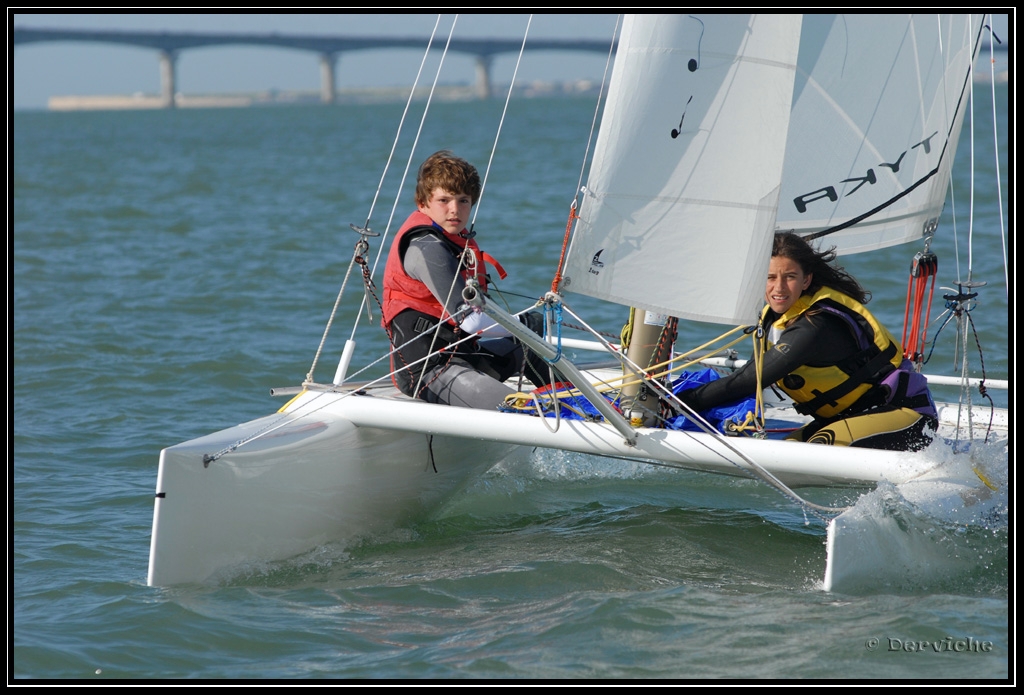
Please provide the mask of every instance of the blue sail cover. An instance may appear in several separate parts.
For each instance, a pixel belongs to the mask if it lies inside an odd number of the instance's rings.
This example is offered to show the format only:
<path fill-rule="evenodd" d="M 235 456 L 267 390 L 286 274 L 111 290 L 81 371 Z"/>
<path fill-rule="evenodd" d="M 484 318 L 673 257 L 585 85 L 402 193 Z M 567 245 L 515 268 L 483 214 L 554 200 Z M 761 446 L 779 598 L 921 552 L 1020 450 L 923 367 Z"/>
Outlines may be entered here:
<path fill-rule="evenodd" d="M 755 411 L 755 399 L 751 397 L 733 404 L 713 408 L 699 413 L 705 420 L 719 431 L 724 433 L 729 423 L 734 422 L 741 423 L 745 421 L 747 413 Z M 582 420 L 601 421 L 603 417 L 595 407 L 582 395 L 575 396 L 562 396 L 558 398 L 560 410 L 559 417 L 569 420 Z M 672 391 L 676 394 L 720 378 L 717 372 L 712 369 L 684 372 L 671 382 Z M 664 429 L 696 431 L 702 431 L 688 416 L 679 415 L 664 422 Z M 545 417 L 557 417 L 549 402 L 544 402 Z M 554 389 L 561 390 L 571 388 L 571 384 L 559 383 L 554 385 Z M 552 386 L 536 390 L 539 393 L 551 392 Z M 619 408 L 618 398 L 609 400 L 614 407 Z"/>
<path fill-rule="evenodd" d="M 733 422 L 740 423 L 744 422 L 749 412 L 755 412 L 756 404 L 756 399 L 752 396 L 735 403 L 716 407 L 699 413 L 706 421 L 720 431 L 724 433 L 728 424 Z M 707 368 L 697 371 L 683 372 L 680 376 L 673 380 L 671 385 L 673 393 L 678 394 L 683 391 L 691 389 L 721 378 L 713 369 Z M 681 415 L 666 421 L 665 429 L 697 431 L 701 429 L 689 417 Z"/>

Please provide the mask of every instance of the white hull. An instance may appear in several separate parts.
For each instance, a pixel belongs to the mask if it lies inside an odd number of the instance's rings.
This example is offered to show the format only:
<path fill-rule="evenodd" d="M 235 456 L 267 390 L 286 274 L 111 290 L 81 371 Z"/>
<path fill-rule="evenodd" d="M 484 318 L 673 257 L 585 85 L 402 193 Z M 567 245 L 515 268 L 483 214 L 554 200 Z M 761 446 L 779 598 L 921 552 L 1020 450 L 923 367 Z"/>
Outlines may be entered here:
<path fill-rule="evenodd" d="M 733 476 L 751 476 L 747 458 L 789 487 L 873 487 L 881 480 L 899 484 L 916 478 L 935 464 L 924 455 L 838 447 L 823 447 L 790 442 L 643 428 L 636 430 L 636 446 L 627 445 L 621 433 L 606 423 L 563 420 L 433 405 L 398 396 L 391 387 L 357 392 L 305 391 L 280 413 L 165 449 L 160 458 L 148 580 L 150 586 L 201 582 L 246 565 L 286 559 L 330 543 L 344 543 L 400 525 L 436 509 L 471 480 L 521 448 L 544 447 L 600 456 L 624 457 Z M 205 465 L 203 456 L 222 454 Z"/>
<path fill-rule="evenodd" d="M 329 408 L 310 416 L 269 416 L 162 450 L 160 459 L 148 575 L 150 586 L 207 581 L 220 570 L 289 558 L 328 543 L 348 541 L 404 523 L 434 509 L 466 483 L 515 450 L 516 446 L 495 442 L 434 437 L 354 425 Z M 266 427 L 271 422 L 281 427 L 204 466 L 203 457 L 226 448 Z"/>

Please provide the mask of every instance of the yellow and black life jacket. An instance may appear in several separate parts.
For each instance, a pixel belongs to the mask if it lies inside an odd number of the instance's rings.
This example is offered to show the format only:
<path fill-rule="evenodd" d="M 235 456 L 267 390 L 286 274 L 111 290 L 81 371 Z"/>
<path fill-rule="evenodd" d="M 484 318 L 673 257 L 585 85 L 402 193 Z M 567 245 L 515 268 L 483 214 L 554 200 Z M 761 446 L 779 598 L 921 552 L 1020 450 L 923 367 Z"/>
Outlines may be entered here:
<path fill-rule="evenodd" d="M 812 295 L 805 295 L 799 298 L 789 310 L 769 326 L 780 332 L 792 321 L 803 314 L 824 312 L 842 319 L 851 331 L 860 349 L 852 355 L 833 365 L 821 367 L 801 366 L 776 383 L 794 400 L 796 411 L 819 418 L 832 418 L 848 410 L 859 412 L 884 402 L 887 395 L 879 385 L 885 377 L 899 369 L 903 360 L 902 350 L 894 337 L 863 305 L 847 295 L 830 288 L 824 287 Z M 761 317 L 762 324 L 766 321 L 769 309 L 766 305 Z M 770 329 L 764 333 L 770 349 Z M 874 389 L 878 398 L 868 394 Z M 813 316 L 806 316 L 804 320 L 813 320 Z"/>

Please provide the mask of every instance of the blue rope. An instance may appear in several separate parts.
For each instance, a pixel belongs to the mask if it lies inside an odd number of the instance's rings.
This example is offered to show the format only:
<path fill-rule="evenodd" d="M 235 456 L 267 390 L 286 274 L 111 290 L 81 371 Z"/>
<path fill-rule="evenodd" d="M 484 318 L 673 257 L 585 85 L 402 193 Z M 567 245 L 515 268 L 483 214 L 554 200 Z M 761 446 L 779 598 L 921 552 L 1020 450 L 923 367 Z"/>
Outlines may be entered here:
<path fill-rule="evenodd" d="M 943 295 L 946 300 L 945 305 L 946 310 L 949 312 L 946 318 L 937 330 L 927 357 L 923 359 L 922 364 L 928 364 L 936 345 L 938 337 L 942 330 L 954 316 L 958 316 L 964 314 L 973 327 L 973 322 L 970 317 L 970 312 L 972 308 L 970 300 L 975 298 L 978 294 L 964 294 L 962 286 L 958 286 L 958 293 L 955 295 Z"/>
<path fill-rule="evenodd" d="M 934 336 L 928 355 L 923 359 L 922 364 L 927 364 L 930 360 L 936 346 L 938 337 L 943 329 L 953 317 L 955 314 L 952 310 L 947 314 L 946 318 L 939 327 Z M 949 301 L 946 306 L 951 309 Z"/>
<path fill-rule="evenodd" d="M 553 365 L 560 359 L 562 354 L 561 331 L 563 319 L 562 305 L 559 301 L 556 305 L 547 305 L 545 308 L 545 320 L 547 321 L 549 312 L 554 317 L 553 322 L 556 328 L 556 343 L 557 351 L 555 356 L 551 359 L 544 358 L 546 362 Z"/>

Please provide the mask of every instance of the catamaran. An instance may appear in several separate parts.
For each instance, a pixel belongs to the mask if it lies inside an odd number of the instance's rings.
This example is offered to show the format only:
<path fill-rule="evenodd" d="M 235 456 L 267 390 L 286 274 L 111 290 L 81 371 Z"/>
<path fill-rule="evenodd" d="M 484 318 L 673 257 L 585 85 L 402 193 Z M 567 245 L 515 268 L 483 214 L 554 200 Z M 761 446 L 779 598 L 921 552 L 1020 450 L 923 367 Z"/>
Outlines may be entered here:
<path fill-rule="evenodd" d="M 463 298 L 470 309 L 485 312 L 547 360 L 554 380 L 568 387 L 524 393 L 499 411 L 461 409 L 456 419 L 445 406 L 411 399 L 395 390 L 389 375 L 358 383 L 349 376 L 356 340 L 348 340 L 330 384 L 315 381 L 313 366 L 301 385 L 273 391 L 291 397 L 276 413 L 164 449 L 160 456 L 148 575 L 150 586 L 207 581 L 246 563 L 284 560 L 325 545 L 358 539 L 428 514 L 498 462 L 539 447 L 762 480 L 824 523 L 828 553 L 822 587 L 840 592 L 887 573 L 924 571 L 942 559 L 922 538 L 880 518 L 867 502 L 840 509 L 814 504 L 799 493 L 806 487 L 850 489 L 867 496 L 891 489 L 939 525 L 1006 523 L 1009 410 L 971 402 L 972 389 L 1007 385 L 971 374 L 966 358 L 962 373 L 945 379 L 963 386 L 959 403 L 941 403 L 939 440 L 924 452 L 911 453 L 788 442 L 772 432 L 806 424 L 790 403 L 766 390 L 747 421 L 712 422 L 694 414 L 685 428 L 667 427 L 651 406 L 673 376 L 691 369 L 728 370 L 741 364 L 731 346 L 685 350 L 663 338 L 682 320 L 744 327 L 759 314 L 772 236 L 785 229 L 853 254 L 900 244 L 921 244 L 908 309 L 907 356 L 919 358 L 928 320 L 929 247 L 946 199 L 953 158 L 971 96 L 975 61 L 989 32 L 983 15 L 817 15 L 677 14 L 626 16 L 608 54 L 615 55 L 587 181 L 577 191 L 562 259 L 553 259 L 552 290 L 518 312 L 543 311 L 546 333 L 540 338 L 471 284 Z M 629 344 L 610 342 L 597 332 L 583 341 L 562 334 L 567 315 L 586 326 L 569 299 L 575 293 L 621 305 L 632 316 Z M 365 276 L 360 302 L 372 294 L 367 252 L 378 239 L 368 224 L 353 227 L 359 236 L 336 308 L 352 273 Z M 976 283 L 966 276 L 949 302 L 965 342 Z"/>

